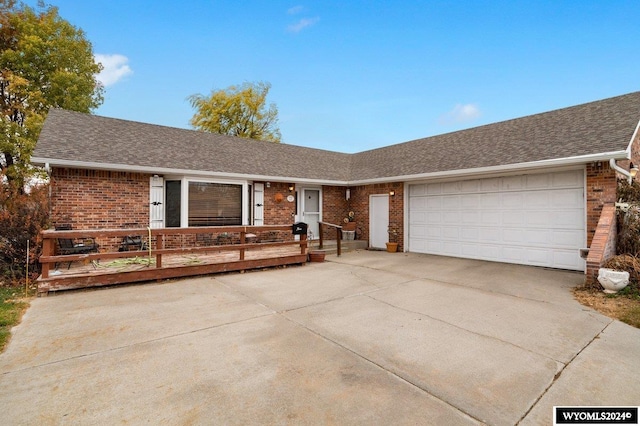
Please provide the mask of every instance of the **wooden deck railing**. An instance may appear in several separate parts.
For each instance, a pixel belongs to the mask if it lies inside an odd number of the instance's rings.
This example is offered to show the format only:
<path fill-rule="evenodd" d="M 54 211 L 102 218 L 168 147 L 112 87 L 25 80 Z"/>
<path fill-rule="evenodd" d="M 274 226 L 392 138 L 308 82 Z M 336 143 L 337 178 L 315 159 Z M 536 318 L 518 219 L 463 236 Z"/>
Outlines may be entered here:
<path fill-rule="evenodd" d="M 299 241 L 293 240 L 291 225 L 273 225 L 269 226 L 240 226 L 177 228 L 163 228 L 155 229 L 143 228 L 43 231 L 43 252 L 39 260 L 42 265 L 42 272 L 39 280 L 39 293 L 56 290 L 171 278 L 194 275 L 267 267 L 307 262 L 307 235 L 301 235 Z M 79 262 L 103 265 L 104 260 L 113 260 L 122 258 L 149 258 L 147 269 L 122 272 L 114 272 L 105 268 L 99 271 L 67 272 L 64 268 L 52 275 L 52 269 L 57 265 Z M 100 251 L 96 253 L 55 255 L 58 239 L 82 240 L 89 238 L 94 239 L 100 243 Z M 196 265 L 165 264 L 165 259 L 177 255 L 202 255 L 212 252 L 224 254 L 235 251 L 236 255 L 201 261 Z M 132 236 L 141 237 L 144 249 L 135 249 L 131 251 L 118 251 L 118 241 Z M 266 235 L 279 235 L 279 238 L 259 238 Z M 196 236 L 209 235 L 206 240 Z M 187 244 L 177 244 L 186 239 Z M 214 235 L 225 238 L 210 238 Z M 291 250 L 298 245 L 299 250 Z M 247 259 L 247 253 L 253 254 Z"/>
<path fill-rule="evenodd" d="M 342 226 L 329 223 L 325 222 L 319 222 L 319 249 L 323 249 L 323 231 L 324 227 L 332 227 L 336 229 L 337 254 L 337 256 L 341 256 L 341 250 L 342 230 Z"/>

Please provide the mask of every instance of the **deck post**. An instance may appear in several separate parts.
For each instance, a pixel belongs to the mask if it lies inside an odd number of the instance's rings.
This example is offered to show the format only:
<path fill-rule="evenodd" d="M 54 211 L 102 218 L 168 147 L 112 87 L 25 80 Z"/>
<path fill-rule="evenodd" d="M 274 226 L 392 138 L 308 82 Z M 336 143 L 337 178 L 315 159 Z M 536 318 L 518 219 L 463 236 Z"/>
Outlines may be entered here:
<path fill-rule="evenodd" d="M 240 244 L 243 245 L 245 244 L 246 240 L 246 226 L 244 230 L 240 232 Z M 245 258 L 245 249 L 243 248 L 242 247 L 239 251 L 239 260 L 244 260 Z"/>
<path fill-rule="evenodd" d="M 323 223 L 321 222 L 319 222 L 319 249 L 323 249 Z"/>
<path fill-rule="evenodd" d="M 43 240 L 43 249 L 42 256 L 53 256 L 53 239 L 45 237 Z M 44 263 L 42 263 L 42 267 L 41 274 L 43 279 L 49 278 L 50 265 L 49 261 Z"/>
<path fill-rule="evenodd" d="M 164 249 L 164 234 L 158 234 L 156 238 L 156 250 L 160 250 Z M 158 253 L 156 255 L 156 268 L 161 268 L 162 266 L 162 254 Z"/>
<path fill-rule="evenodd" d="M 306 245 L 307 239 L 307 234 L 303 234 L 300 236 L 300 240 L 301 254 L 306 254 L 307 244 Z"/>
<path fill-rule="evenodd" d="M 341 248 L 342 232 L 342 228 L 340 227 L 336 227 L 337 245 L 337 256 L 341 256 Z"/>

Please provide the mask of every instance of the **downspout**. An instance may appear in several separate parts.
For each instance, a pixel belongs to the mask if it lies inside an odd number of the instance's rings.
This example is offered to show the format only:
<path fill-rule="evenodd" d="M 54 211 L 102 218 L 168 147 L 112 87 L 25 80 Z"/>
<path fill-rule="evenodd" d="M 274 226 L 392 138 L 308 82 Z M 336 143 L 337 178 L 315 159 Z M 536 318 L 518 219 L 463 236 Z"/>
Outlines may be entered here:
<path fill-rule="evenodd" d="M 630 172 L 622 168 L 616 164 L 616 160 L 614 158 L 610 158 L 610 167 L 619 173 L 627 177 L 629 185 L 630 184 L 631 184 L 633 180 L 633 177 Z"/>

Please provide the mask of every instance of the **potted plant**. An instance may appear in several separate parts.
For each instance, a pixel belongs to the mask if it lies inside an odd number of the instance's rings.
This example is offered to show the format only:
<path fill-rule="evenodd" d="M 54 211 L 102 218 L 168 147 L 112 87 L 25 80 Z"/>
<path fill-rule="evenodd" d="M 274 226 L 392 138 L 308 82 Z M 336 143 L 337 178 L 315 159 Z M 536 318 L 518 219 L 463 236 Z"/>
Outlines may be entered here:
<path fill-rule="evenodd" d="M 387 252 L 392 253 L 398 252 L 397 251 L 398 247 L 398 243 L 396 240 L 397 234 L 397 230 L 389 226 L 388 230 L 389 238 L 389 242 L 386 243 L 387 251 Z"/>
<path fill-rule="evenodd" d="M 343 240 L 355 240 L 355 235 L 357 226 L 357 222 L 355 220 L 355 215 L 354 211 L 350 211 L 344 219 L 344 225 L 342 226 L 343 236 Z"/>
<path fill-rule="evenodd" d="M 344 221 L 343 230 L 350 231 L 355 231 L 356 229 L 357 223 L 355 220 L 355 213 L 354 211 L 350 211 L 343 221 Z"/>

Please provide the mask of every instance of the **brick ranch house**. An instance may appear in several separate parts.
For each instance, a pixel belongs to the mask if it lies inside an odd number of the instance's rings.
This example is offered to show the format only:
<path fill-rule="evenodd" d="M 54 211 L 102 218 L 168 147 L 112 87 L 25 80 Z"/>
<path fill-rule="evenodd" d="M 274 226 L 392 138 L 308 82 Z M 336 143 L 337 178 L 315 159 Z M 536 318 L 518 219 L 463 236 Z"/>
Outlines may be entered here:
<path fill-rule="evenodd" d="M 31 160 L 35 165 L 44 166 L 51 176 L 52 221 L 56 223 L 71 223 L 75 229 L 118 228 L 127 226 L 180 227 L 209 225 L 282 224 L 304 221 L 316 237 L 319 221 L 341 224 L 350 211 L 354 211 L 358 238 L 368 240 L 370 248 L 384 248 L 390 234 L 404 251 L 585 271 L 590 280 L 604 258 L 614 250 L 616 179 L 628 174 L 630 160 L 640 164 L 639 147 L 640 91 L 585 104 L 353 154 L 340 153 L 285 144 L 271 143 L 102 117 L 56 109 L 50 110 Z M 581 257 L 581 249 L 590 248 L 588 261 Z"/>

